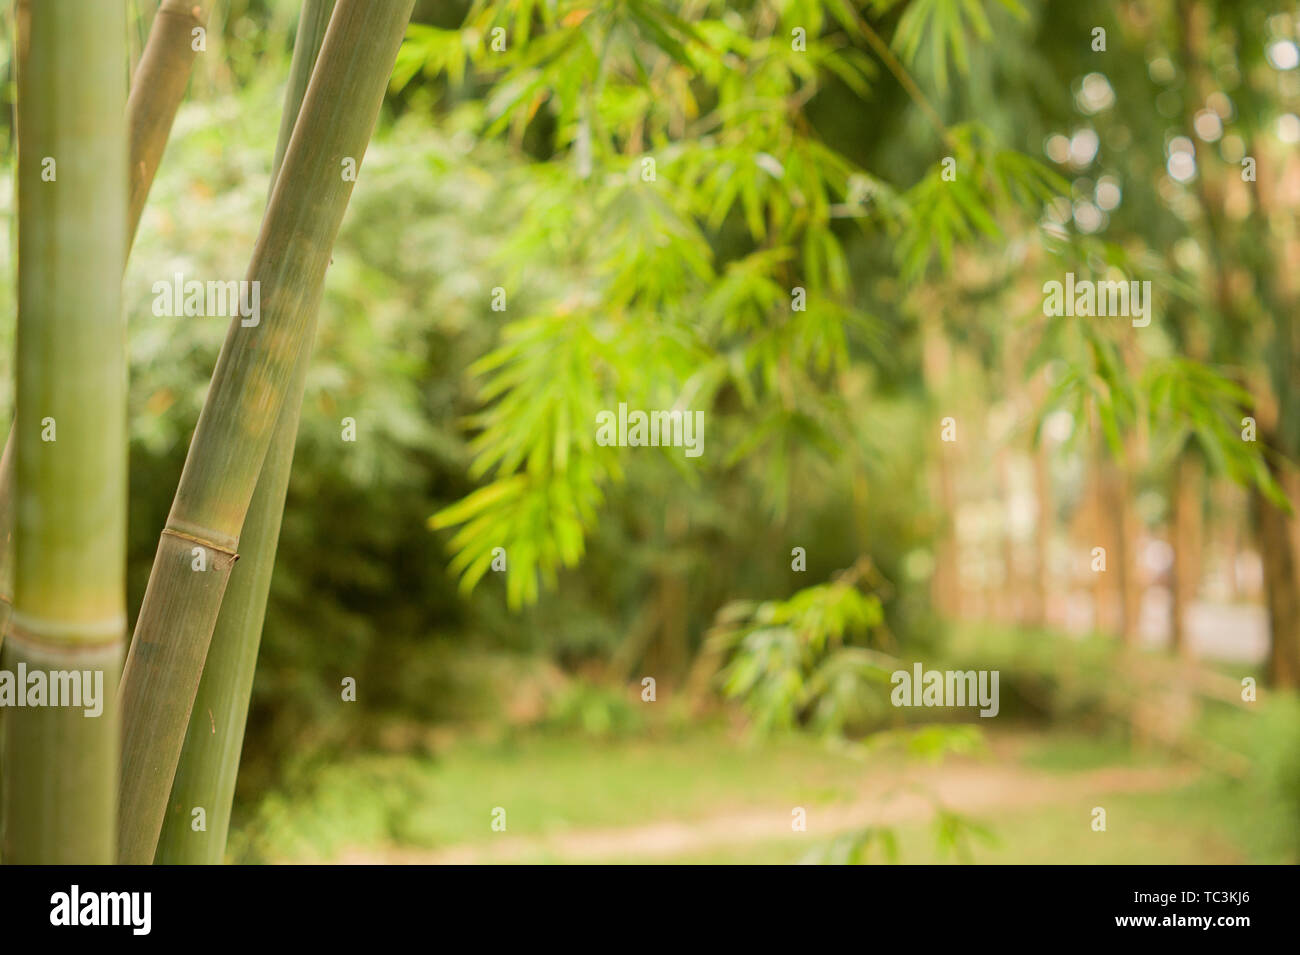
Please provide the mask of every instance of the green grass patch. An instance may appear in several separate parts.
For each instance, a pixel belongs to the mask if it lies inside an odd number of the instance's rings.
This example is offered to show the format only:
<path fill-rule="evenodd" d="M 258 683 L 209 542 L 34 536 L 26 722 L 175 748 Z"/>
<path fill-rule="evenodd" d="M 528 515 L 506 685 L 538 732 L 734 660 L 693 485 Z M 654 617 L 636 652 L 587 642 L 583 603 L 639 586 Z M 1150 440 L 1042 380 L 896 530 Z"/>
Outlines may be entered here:
<path fill-rule="evenodd" d="M 678 739 L 630 738 L 604 740 L 574 735 L 532 734 L 498 743 L 458 743 L 439 758 L 367 755 L 323 768 L 309 780 L 266 797 L 232 840 L 234 858 L 247 861 L 287 858 L 325 859 L 349 846 L 443 847 L 491 839 L 492 809 L 505 807 L 508 834 L 537 835 L 573 828 L 628 826 L 774 804 L 821 804 L 850 799 L 869 770 L 868 764 L 801 737 L 750 745 L 720 732 L 710 731 Z"/>
<path fill-rule="evenodd" d="M 898 753 L 879 752 L 858 760 L 801 736 L 749 745 L 718 729 L 669 738 L 646 737 L 596 740 L 578 735 L 532 734 L 497 742 L 459 742 L 436 758 L 373 754 L 324 767 L 294 787 L 267 796 L 232 837 L 232 856 L 240 861 L 328 861 L 348 849 L 488 847 L 497 839 L 639 827 L 666 821 L 693 823 L 744 812 L 770 813 L 778 821 L 793 808 L 851 804 L 880 774 L 900 769 Z M 971 843 L 971 860 L 984 863 L 1215 863 L 1288 861 L 1284 802 L 1257 780 L 1232 783 L 1210 778 L 1169 792 L 1099 797 L 1086 803 L 986 812 L 971 819 L 992 831 L 994 844 Z M 1120 738 L 1062 732 L 993 737 L 992 756 L 1007 771 L 1065 773 L 1170 762 L 1156 754 L 1131 751 Z M 795 862 L 839 833 L 790 833 L 779 838 L 714 842 L 680 856 L 630 855 L 625 862 Z M 931 825 L 917 820 L 895 827 L 902 862 L 910 863 L 956 861 L 956 856 L 939 852 Z M 1108 832 L 1091 831 L 1093 801 L 1107 808 Z M 540 850 L 522 861 L 549 862 L 583 861 Z M 507 810 L 506 836 L 491 831 L 494 808 Z"/>
<path fill-rule="evenodd" d="M 1107 813 L 1107 831 L 1093 832 L 1089 806 L 1057 806 L 980 816 L 977 821 L 990 830 L 995 840 L 991 845 L 976 841 L 970 844 L 970 861 L 976 864 L 1082 864 L 1086 865 L 1281 864 L 1292 862 L 1279 842 L 1271 838 L 1267 817 L 1258 815 L 1259 808 L 1250 791 L 1236 784 L 1206 782 L 1161 793 L 1102 797 Z M 611 861 L 624 863 L 701 864 L 797 864 L 820 842 L 825 843 L 835 834 L 806 833 L 749 844 L 718 846 L 685 854 L 649 859 L 630 857 Z M 899 861 L 904 864 L 949 864 L 959 862 L 957 855 L 939 851 L 931 825 L 917 822 L 898 826 Z"/>

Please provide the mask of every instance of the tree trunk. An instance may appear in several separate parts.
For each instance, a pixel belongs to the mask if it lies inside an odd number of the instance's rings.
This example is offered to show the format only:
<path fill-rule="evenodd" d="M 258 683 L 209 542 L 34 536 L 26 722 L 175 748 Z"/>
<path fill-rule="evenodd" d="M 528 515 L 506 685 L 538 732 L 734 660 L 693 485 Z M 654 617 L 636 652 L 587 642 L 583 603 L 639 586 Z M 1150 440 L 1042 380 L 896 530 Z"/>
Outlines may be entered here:
<path fill-rule="evenodd" d="M 1050 554 L 1054 517 L 1054 511 L 1051 493 L 1050 464 L 1050 455 L 1046 446 L 1041 443 L 1034 450 L 1034 473 L 1036 508 L 1036 517 L 1034 535 L 1035 567 L 1033 582 L 1033 603 L 1030 620 L 1033 625 L 1046 628 L 1050 622 Z"/>
<path fill-rule="evenodd" d="M 931 583 L 932 605 L 940 615 L 949 618 L 959 617 L 963 611 L 959 567 L 958 545 L 955 530 L 957 504 L 953 478 L 957 443 L 939 441 L 932 474 L 932 496 L 939 512 L 935 515 L 935 565 Z M 942 395 L 951 365 L 951 351 L 935 318 L 922 318 L 922 352 L 923 374 L 929 394 L 937 396 Z"/>
<path fill-rule="evenodd" d="M 1242 598 L 1241 585 L 1238 575 L 1237 566 L 1241 550 L 1241 525 L 1248 518 L 1239 504 L 1239 491 L 1236 485 L 1223 480 L 1219 485 L 1216 501 L 1215 511 L 1218 545 L 1224 569 L 1228 600 L 1235 603 Z"/>
<path fill-rule="evenodd" d="M 1113 473 L 1102 448 L 1095 451 L 1088 518 L 1089 534 L 1088 549 L 1093 581 L 1094 629 L 1101 633 L 1117 633 L 1121 628 L 1120 548 L 1116 532 L 1116 522 L 1110 509 L 1113 501 Z M 1103 547 L 1105 554 L 1105 570 L 1095 570 L 1092 552 L 1095 547 Z"/>
<path fill-rule="evenodd" d="M 1122 612 L 1121 636 L 1126 645 L 1132 646 L 1138 643 L 1141 608 L 1143 592 L 1137 551 L 1140 537 L 1140 527 L 1135 508 L 1133 479 L 1127 472 L 1119 471 L 1114 485 L 1116 507 L 1114 512 L 1118 517 L 1118 531 Z"/>
<path fill-rule="evenodd" d="M 1269 674 L 1272 685 L 1279 688 L 1295 688 L 1300 685 L 1300 584 L 1295 553 L 1288 528 L 1289 516 L 1270 501 L 1257 489 L 1252 489 L 1252 500 L 1264 574 L 1266 600 L 1270 624 L 1271 640 L 1269 662 Z"/>
<path fill-rule="evenodd" d="M 955 528 L 957 502 L 952 477 L 954 449 L 946 443 L 938 449 L 934 478 L 938 508 L 936 535 L 936 560 L 933 581 L 932 598 L 937 611 L 946 618 L 961 617 L 963 605 L 959 565 L 959 551 Z"/>
<path fill-rule="evenodd" d="M 1181 655 L 1190 655 L 1191 650 L 1187 630 L 1187 613 L 1198 592 L 1202 538 L 1202 467 L 1199 458 L 1185 450 L 1180 456 L 1177 465 L 1173 501 L 1171 544 L 1173 551 L 1173 564 L 1171 578 L 1170 644 L 1173 650 Z"/>
<path fill-rule="evenodd" d="M 655 676 L 659 685 L 671 685 L 685 677 L 689 664 L 688 629 L 688 583 L 681 566 L 688 523 L 687 512 L 681 504 L 669 502 L 665 511 L 664 538 L 664 553 L 655 572 L 654 599 L 655 603 L 654 618 L 656 622 L 653 640 L 647 649 L 642 662 L 648 676 Z"/>
<path fill-rule="evenodd" d="M 1107 458 L 1105 449 L 1101 447 L 1096 468 L 1093 501 L 1094 546 L 1105 547 L 1106 571 L 1095 572 L 1094 597 L 1098 630 L 1118 634 L 1126 645 L 1137 644 L 1141 594 L 1136 552 L 1139 528 L 1133 501 L 1131 479 L 1123 469 Z"/>
<path fill-rule="evenodd" d="M 1012 531 L 1011 511 L 1014 492 L 1009 451 L 1004 444 L 996 454 L 997 484 L 1003 518 L 1000 539 L 1003 575 L 998 603 L 1001 618 L 1009 624 L 1024 624 L 1026 616 L 1023 598 L 1024 586 L 1017 569 L 1015 540 Z"/>

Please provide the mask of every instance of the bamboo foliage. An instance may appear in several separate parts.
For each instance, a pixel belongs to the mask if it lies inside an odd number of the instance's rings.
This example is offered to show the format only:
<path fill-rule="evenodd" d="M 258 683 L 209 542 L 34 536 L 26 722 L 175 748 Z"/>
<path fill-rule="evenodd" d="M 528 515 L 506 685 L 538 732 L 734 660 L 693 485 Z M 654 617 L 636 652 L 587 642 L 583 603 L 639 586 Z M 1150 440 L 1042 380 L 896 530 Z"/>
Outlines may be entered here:
<path fill-rule="evenodd" d="M 149 37 L 133 79 L 127 105 L 129 172 L 126 251 L 128 255 L 177 110 L 190 76 L 195 56 L 191 30 L 205 25 L 212 8 L 212 0 L 166 0 L 151 26 Z M 13 436 L 12 430 L 0 459 L 0 642 L 4 637 L 12 608 L 13 578 L 12 534 Z"/>
<path fill-rule="evenodd" d="M 292 462 L 314 325 L 293 375 L 241 534 L 240 559 L 233 569 L 208 652 L 177 769 L 155 860 L 163 864 L 220 864 L 224 854 L 247 714 Z M 335 0 L 305 0 L 298 28 L 271 179 L 272 192 L 327 28 Z M 197 830 L 191 825 L 194 808 L 205 809 L 207 827 Z"/>
<path fill-rule="evenodd" d="M 27 50 L 19 71 L 17 414 L 14 432 L 14 605 L 3 657 L 5 670 L 86 671 L 100 680 L 101 715 L 88 717 L 83 707 L 44 705 L 11 708 L 4 719 L 6 767 L 3 797 L 3 856 L 8 863 L 106 863 L 114 860 L 118 739 L 116 692 L 125 628 L 126 440 L 126 361 L 121 285 L 126 243 L 125 0 L 41 0 L 19 14 L 27 29 Z"/>
<path fill-rule="evenodd" d="M 355 178 L 344 174 L 350 162 L 359 163 L 371 135 L 414 0 L 341 0 L 335 9 L 257 241 L 246 278 L 260 284 L 261 316 L 256 326 L 246 327 L 236 317 L 226 337 L 152 569 L 122 680 L 123 730 L 119 859 L 130 864 L 152 862 L 188 722 L 246 515 L 301 354 L 307 348 L 331 252 Z M 204 570 L 193 570 L 196 547 L 207 554 Z"/>

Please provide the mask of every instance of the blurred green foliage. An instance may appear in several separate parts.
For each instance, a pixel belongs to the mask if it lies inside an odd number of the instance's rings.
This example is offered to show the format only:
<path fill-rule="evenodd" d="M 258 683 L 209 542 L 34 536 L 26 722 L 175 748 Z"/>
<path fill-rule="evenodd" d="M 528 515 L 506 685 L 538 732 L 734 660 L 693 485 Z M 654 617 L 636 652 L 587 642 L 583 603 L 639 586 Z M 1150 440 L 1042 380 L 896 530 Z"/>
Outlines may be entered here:
<path fill-rule="evenodd" d="M 806 723 L 824 733 L 841 734 L 850 721 L 862 722 L 863 713 L 880 714 L 879 699 L 897 660 L 867 645 L 867 637 L 884 623 L 879 597 L 858 590 L 858 578 L 866 575 L 866 568 L 855 568 L 831 583 L 805 588 L 786 601 L 734 602 L 721 608 L 706 651 L 727 660 L 718 677 L 726 697 L 741 701 L 750 714 L 759 733 L 790 729 Z"/>

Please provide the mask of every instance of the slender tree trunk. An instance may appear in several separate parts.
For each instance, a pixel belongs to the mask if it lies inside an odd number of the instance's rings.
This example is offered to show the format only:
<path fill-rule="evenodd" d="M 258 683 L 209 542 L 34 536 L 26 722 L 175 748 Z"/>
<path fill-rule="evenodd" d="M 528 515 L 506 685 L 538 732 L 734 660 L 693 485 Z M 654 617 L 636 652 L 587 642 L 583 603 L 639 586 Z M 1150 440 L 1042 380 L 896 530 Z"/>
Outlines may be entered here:
<path fill-rule="evenodd" d="M 1113 496 L 1111 486 L 1113 482 L 1109 464 L 1105 459 L 1105 451 L 1099 447 L 1094 451 L 1093 470 L 1088 508 L 1089 544 L 1089 559 L 1093 574 L 1094 629 L 1103 633 L 1118 633 L 1121 627 L 1120 599 L 1120 555 L 1113 515 L 1109 509 Z M 1092 551 L 1095 547 L 1103 547 L 1105 554 L 1105 570 L 1095 570 Z"/>
<path fill-rule="evenodd" d="M 1294 688 L 1300 685 L 1300 582 L 1297 578 L 1296 556 L 1290 542 L 1286 524 L 1288 516 L 1274 505 L 1256 489 L 1252 494 L 1265 581 L 1265 589 L 1271 636 L 1269 673 L 1272 684 L 1279 688 Z"/>
<path fill-rule="evenodd" d="M 997 485 L 1003 519 L 1000 538 L 1001 560 L 1003 571 L 999 599 L 999 616 L 1009 624 L 1023 624 L 1026 619 L 1026 610 L 1023 600 L 1023 583 L 1018 572 L 1015 541 L 1012 532 L 1011 512 L 1014 490 L 1011 473 L 1010 455 L 1005 445 L 996 454 Z"/>
<path fill-rule="evenodd" d="M 179 756 L 241 532 L 262 468 L 303 351 L 309 348 L 329 257 L 352 189 L 349 161 L 359 165 L 376 120 L 414 0 L 338 0 L 247 274 L 260 287 L 261 315 L 257 326 L 244 327 L 239 317 L 231 323 L 195 433 L 148 584 L 123 676 L 123 761 L 119 850 L 123 863 L 148 863 L 153 859 Z M 205 570 L 193 570 L 203 554 Z"/>
<path fill-rule="evenodd" d="M 1138 574 L 1136 549 L 1139 535 L 1139 528 L 1133 503 L 1132 480 L 1122 468 L 1107 458 L 1105 450 L 1100 449 L 1094 486 L 1092 523 L 1095 533 L 1093 546 L 1103 546 L 1106 552 L 1106 571 L 1095 573 L 1094 596 L 1097 612 L 1098 629 L 1118 634 L 1126 645 L 1137 643 L 1142 588 Z"/>
<path fill-rule="evenodd" d="M 1300 687 L 1300 562 L 1291 529 L 1295 519 L 1268 499 L 1257 487 L 1251 487 L 1251 507 L 1263 567 L 1265 595 L 1270 624 L 1269 674 L 1271 683 L 1277 688 L 1290 689 Z M 1273 477 L 1285 488 L 1292 484 L 1284 468 L 1271 464 Z M 1270 435 L 1265 438 L 1271 445 L 1274 436 Z"/>
<path fill-rule="evenodd" d="M 1228 600 L 1235 603 L 1242 598 L 1241 586 L 1237 570 L 1237 566 L 1241 550 L 1241 524 L 1247 519 L 1239 504 L 1239 494 L 1237 486 L 1223 480 L 1219 484 L 1215 498 L 1215 524 L 1218 540 L 1218 546 L 1224 566 Z"/>
<path fill-rule="evenodd" d="M 98 698 L 94 706 L 32 705 L 8 709 L 4 719 L 3 854 L 6 863 L 107 863 L 114 860 L 119 731 L 117 689 L 125 629 L 126 438 L 126 361 L 121 282 L 125 254 L 127 153 L 125 0 L 41 0 L 22 13 L 29 26 L 28 47 L 19 77 L 17 414 L 14 431 L 14 605 L 2 663 L 5 671 L 77 671 L 81 689 Z"/>
<path fill-rule="evenodd" d="M 1119 544 L 1119 576 L 1121 588 L 1122 617 L 1121 636 L 1126 645 L 1136 645 L 1139 639 L 1139 627 L 1143 589 L 1140 575 L 1137 550 L 1140 536 L 1140 529 L 1134 504 L 1134 483 L 1132 477 L 1123 471 L 1118 471 L 1113 485 L 1115 510 L 1118 519 L 1117 536 Z"/>
<path fill-rule="evenodd" d="M 608 679 L 614 682 L 625 682 L 633 676 L 635 668 L 644 660 L 647 650 L 656 634 L 661 628 L 659 604 L 651 599 L 644 602 L 612 657 L 607 671 Z"/>
<path fill-rule="evenodd" d="M 1034 535 L 1035 563 L 1032 621 L 1036 626 L 1045 627 L 1050 624 L 1050 554 L 1054 517 L 1050 471 L 1050 455 L 1046 446 L 1040 443 L 1034 450 L 1034 474 L 1036 505 L 1037 509 Z"/>
<path fill-rule="evenodd" d="M 655 593 L 657 628 L 657 638 L 648 649 L 645 659 L 645 667 L 650 671 L 647 675 L 657 676 L 659 684 L 674 684 L 685 676 L 689 662 L 687 624 L 687 583 L 678 564 L 687 529 L 687 515 L 684 507 L 677 503 L 670 502 L 665 513 L 665 554 L 655 574 Z"/>
<path fill-rule="evenodd" d="M 933 493 L 938 509 L 935 522 L 935 568 L 931 583 L 932 601 L 938 614 L 950 618 L 961 616 L 962 606 L 955 521 L 957 503 L 953 480 L 954 458 L 956 454 L 956 442 L 940 442 L 936 453 L 932 475 Z M 934 318 L 922 318 L 923 373 L 930 395 L 943 395 L 951 364 L 951 350 Z"/>
<path fill-rule="evenodd" d="M 1289 501 L 1296 507 L 1300 507 L 1300 471 L 1291 466 L 1287 466 L 1277 475 L 1277 479 Z M 1300 572 L 1300 516 L 1294 513 L 1286 517 L 1285 524 L 1298 572 Z"/>
<path fill-rule="evenodd" d="M 1172 649 L 1182 655 L 1191 655 L 1187 630 L 1187 614 L 1191 603 L 1196 597 L 1200 573 L 1202 498 L 1202 470 L 1199 459 L 1185 450 L 1180 456 L 1177 464 L 1175 486 L 1173 490 L 1172 543 L 1174 561 L 1171 579 L 1171 608 L 1170 631 Z"/>
<path fill-rule="evenodd" d="M 1268 346 L 1268 365 L 1277 411 L 1274 425 L 1262 429 L 1259 438 L 1267 447 L 1294 462 L 1300 454 L 1300 333 L 1297 329 L 1298 313 L 1296 292 L 1288 286 L 1288 265 L 1277 258 L 1273 243 L 1259 243 L 1249 261 L 1265 311 L 1272 317 L 1272 336 Z M 1260 547 L 1271 633 L 1270 674 L 1274 686 L 1291 689 L 1300 686 L 1300 584 L 1297 580 L 1298 564 L 1288 528 L 1293 519 L 1252 487 L 1253 510 Z M 1256 199 L 1247 222 L 1261 234 L 1269 228 L 1265 211 L 1278 202 L 1281 176 L 1266 157 L 1267 150 L 1257 149 L 1254 142 L 1248 144 L 1249 155 L 1258 157 Z M 1286 471 L 1271 463 L 1275 479 L 1285 488 L 1291 483 Z"/>
<path fill-rule="evenodd" d="M 954 449 L 945 443 L 937 452 L 934 477 L 939 509 L 936 548 L 936 563 L 933 581 L 933 599 L 938 612 L 948 618 L 959 617 L 962 613 L 963 602 L 959 569 L 959 548 L 955 528 L 957 500 L 952 478 Z"/>
<path fill-rule="evenodd" d="M 240 540 L 241 557 L 233 569 L 222 604 L 187 730 L 155 859 L 160 864 L 219 864 L 223 859 L 250 699 L 283 512 L 287 494 L 310 353 L 309 347 L 299 358 L 250 506 Z M 272 194 L 334 6 L 334 0 L 306 0 L 299 23 L 272 174 Z M 204 809 L 206 828 L 193 827 L 193 810 Z"/>

